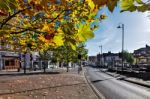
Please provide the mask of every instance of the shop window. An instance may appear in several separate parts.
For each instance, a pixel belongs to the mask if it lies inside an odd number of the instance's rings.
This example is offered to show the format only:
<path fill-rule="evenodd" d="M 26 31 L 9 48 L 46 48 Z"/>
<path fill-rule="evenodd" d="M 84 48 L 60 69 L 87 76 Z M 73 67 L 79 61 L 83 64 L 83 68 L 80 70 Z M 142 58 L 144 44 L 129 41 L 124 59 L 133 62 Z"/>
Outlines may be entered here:
<path fill-rule="evenodd" d="M 5 66 L 9 66 L 9 60 L 5 60 Z"/>
<path fill-rule="evenodd" d="M 14 60 L 10 60 L 10 65 L 13 66 L 15 65 L 15 61 Z"/>
<path fill-rule="evenodd" d="M 13 60 L 5 60 L 5 66 L 14 66 L 15 65 L 15 61 Z"/>

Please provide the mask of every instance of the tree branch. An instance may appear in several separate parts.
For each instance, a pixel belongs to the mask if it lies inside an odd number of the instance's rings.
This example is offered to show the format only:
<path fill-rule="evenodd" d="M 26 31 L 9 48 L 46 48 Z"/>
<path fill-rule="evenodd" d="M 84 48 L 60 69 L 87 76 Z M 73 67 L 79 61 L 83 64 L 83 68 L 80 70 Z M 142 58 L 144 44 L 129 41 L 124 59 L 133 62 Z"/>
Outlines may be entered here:
<path fill-rule="evenodd" d="M 9 34 L 18 34 L 28 31 L 30 31 L 38 33 L 44 33 L 42 32 L 35 30 L 39 28 L 25 28 L 25 29 L 18 31 L 12 32 Z"/>
<path fill-rule="evenodd" d="M 59 18 L 60 15 L 66 11 L 69 11 L 69 9 L 64 9 L 66 10 L 62 10 L 60 13 L 60 14 L 57 15 L 54 19 L 49 22 L 49 23 L 53 22 L 58 18 Z M 72 3 L 72 5 L 70 6 L 72 6 L 76 3 Z"/>
<path fill-rule="evenodd" d="M 18 14 L 26 10 L 28 8 L 21 10 L 20 10 L 15 13 L 4 20 L 3 21 L 0 27 L 1 30 L 5 24 L 14 17 Z"/>

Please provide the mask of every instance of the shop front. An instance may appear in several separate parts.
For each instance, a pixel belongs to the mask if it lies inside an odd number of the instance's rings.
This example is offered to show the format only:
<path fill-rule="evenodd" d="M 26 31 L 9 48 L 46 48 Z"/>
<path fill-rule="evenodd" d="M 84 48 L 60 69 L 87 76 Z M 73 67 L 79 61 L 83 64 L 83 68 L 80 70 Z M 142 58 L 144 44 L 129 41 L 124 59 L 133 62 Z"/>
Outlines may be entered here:
<path fill-rule="evenodd" d="M 4 52 L 1 52 L 0 63 L 1 70 L 7 70 L 16 69 L 20 69 L 20 62 L 18 53 L 10 52 L 6 51 L 2 51 Z"/>
<path fill-rule="evenodd" d="M 16 57 L 10 57 L 7 56 L 3 57 L 4 64 L 4 68 L 2 68 L 6 70 L 15 69 L 19 69 L 20 67 L 19 59 Z"/>

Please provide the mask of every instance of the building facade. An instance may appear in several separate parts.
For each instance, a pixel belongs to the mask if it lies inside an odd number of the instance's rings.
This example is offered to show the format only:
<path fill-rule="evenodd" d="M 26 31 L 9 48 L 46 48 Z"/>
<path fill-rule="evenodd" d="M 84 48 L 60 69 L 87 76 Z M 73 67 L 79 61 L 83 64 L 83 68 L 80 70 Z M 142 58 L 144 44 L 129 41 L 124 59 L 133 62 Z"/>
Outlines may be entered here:
<path fill-rule="evenodd" d="M 0 70 L 5 69 L 5 70 L 10 69 L 19 69 L 20 67 L 20 63 L 19 54 L 14 52 L 4 51 L 0 51 Z"/>
<path fill-rule="evenodd" d="M 150 65 L 150 46 L 146 45 L 145 47 L 135 50 L 134 51 L 134 56 L 136 60 L 136 64 L 138 65 L 141 64 Z"/>
<path fill-rule="evenodd" d="M 105 67 L 111 68 L 115 68 L 116 66 L 120 66 L 121 64 L 121 58 L 119 57 L 119 53 L 115 53 L 107 52 L 109 53 L 98 54 L 97 57 L 97 61 L 99 62 L 97 62 L 100 66 Z"/>
<path fill-rule="evenodd" d="M 88 63 L 91 65 L 97 65 L 97 56 L 89 56 L 88 59 Z"/>

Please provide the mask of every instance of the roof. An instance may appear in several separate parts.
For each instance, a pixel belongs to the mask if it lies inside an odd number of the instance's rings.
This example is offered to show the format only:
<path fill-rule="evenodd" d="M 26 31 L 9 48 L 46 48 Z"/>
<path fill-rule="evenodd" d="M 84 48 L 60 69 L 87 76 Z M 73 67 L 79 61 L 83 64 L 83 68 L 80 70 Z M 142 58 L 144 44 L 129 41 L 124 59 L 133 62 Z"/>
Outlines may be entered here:
<path fill-rule="evenodd" d="M 150 46 L 146 44 L 145 47 L 137 49 L 138 50 L 134 50 L 134 52 L 143 51 L 145 51 L 150 50 Z"/>
<path fill-rule="evenodd" d="M 102 55 L 104 56 L 106 57 L 107 56 L 118 56 L 120 54 L 118 53 L 113 53 L 109 52 L 107 53 L 103 53 Z M 100 54 L 96 55 L 99 57 L 100 55 L 101 57 L 101 55 L 102 54 Z"/>
<path fill-rule="evenodd" d="M 150 46 L 146 45 L 145 47 L 137 49 L 138 50 L 134 50 L 134 56 L 140 56 L 149 57 L 150 55 Z"/>

